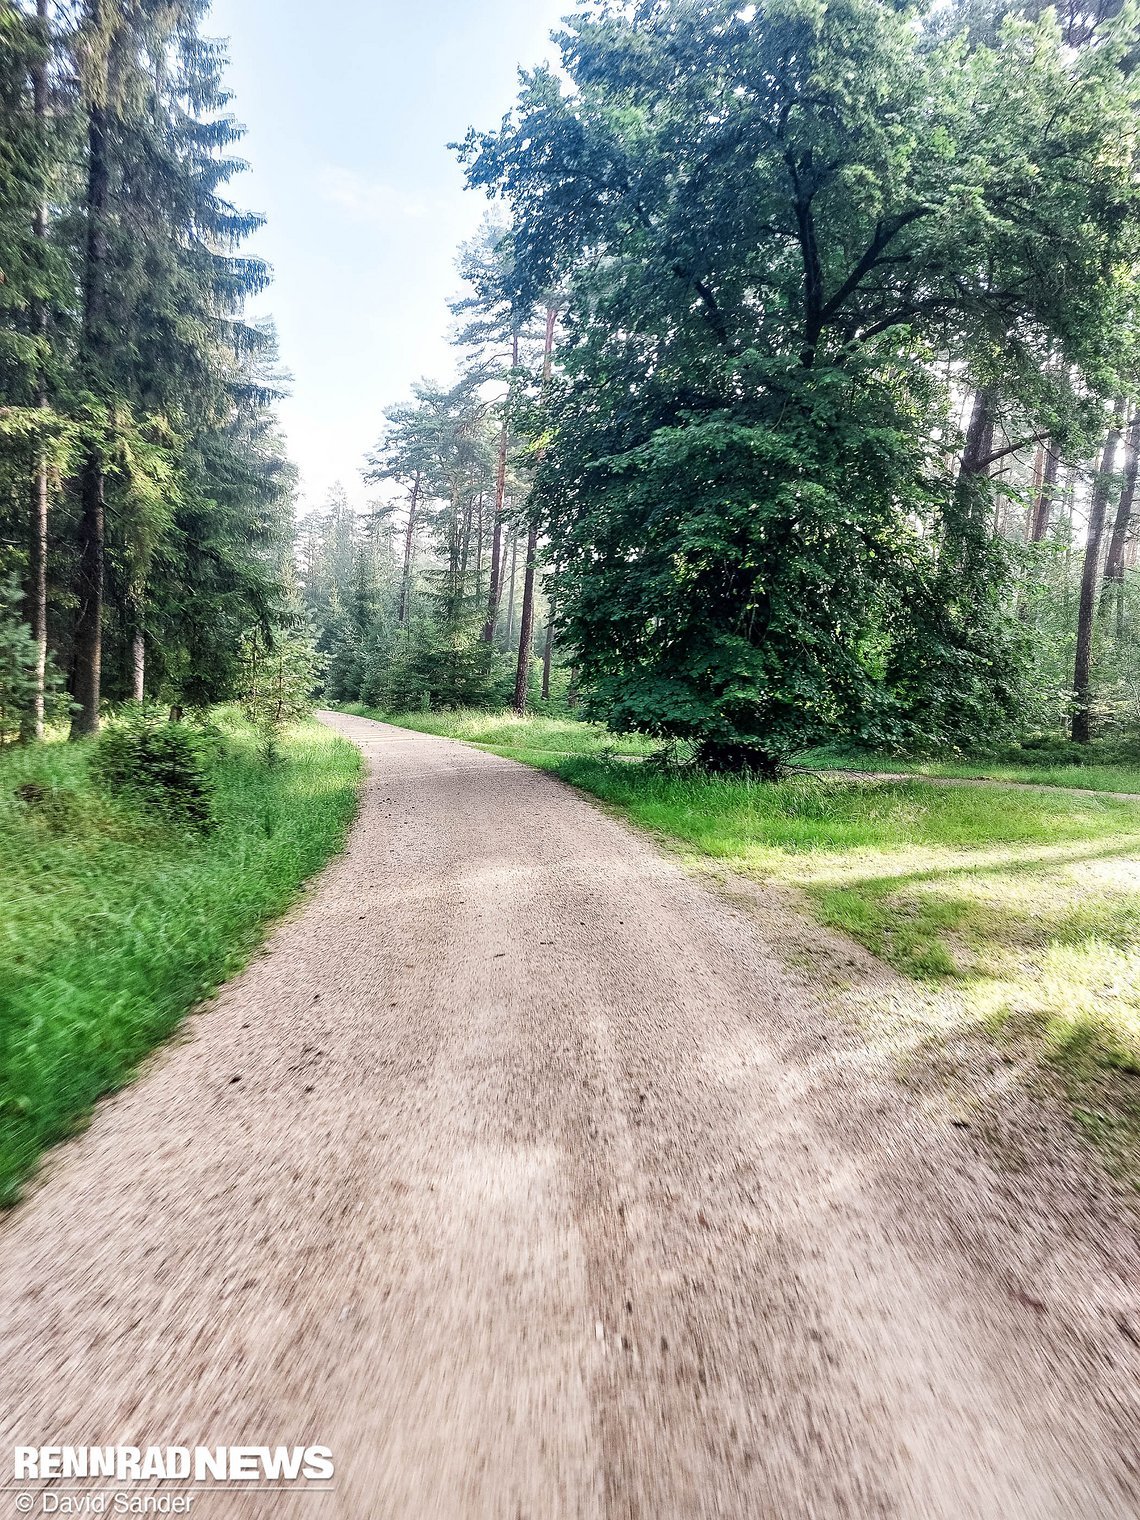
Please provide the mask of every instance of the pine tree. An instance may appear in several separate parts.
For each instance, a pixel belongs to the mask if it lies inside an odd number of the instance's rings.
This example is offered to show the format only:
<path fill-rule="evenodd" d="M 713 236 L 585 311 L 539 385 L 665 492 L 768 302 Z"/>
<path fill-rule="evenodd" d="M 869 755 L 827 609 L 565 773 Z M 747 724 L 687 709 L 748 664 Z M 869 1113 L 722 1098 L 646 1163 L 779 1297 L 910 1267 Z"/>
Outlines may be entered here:
<path fill-rule="evenodd" d="M 13 574 L 5 581 L 0 581 L 0 747 L 24 734 L 29 715 L 38 711 L 53 716 L 65 707 L 66 699 L 61 696 L 59 680 L 50 659 L 41 667 L 38 640 L 20 615 L 22 596 L 18 575 Z"/>
<path fill-rule="evenodd" d="M 17 568 L 27 582 L 26 610 L 43 660 L 48 640 L 72 671 L 76 736 L 97 731 L 102 698 L 161 691 L 174 702 L 211 700 L 233 689 L 243 631 L 271 619 L 283 593 L 293 478 L 269 412 L 278 394 L 274 333 L 245 322 L 242 304 L 267 278 L 263 263 L 241 256 L 241 243 L 260 220 L 232 208 L 226 183 L 241 166 L 230 151 L 239 138 L 222 82 L 225 48 L 200 35 L 206 0 L 82 0 L 68 7 L 35 0 L 35 14 L 0 3 L 0 272 L 0 569 Z M 24 735 L 33 738 L 42 725 L 37 705 L 28 715 Z M 56 527 L 47 537 L 48 505 Z"/>

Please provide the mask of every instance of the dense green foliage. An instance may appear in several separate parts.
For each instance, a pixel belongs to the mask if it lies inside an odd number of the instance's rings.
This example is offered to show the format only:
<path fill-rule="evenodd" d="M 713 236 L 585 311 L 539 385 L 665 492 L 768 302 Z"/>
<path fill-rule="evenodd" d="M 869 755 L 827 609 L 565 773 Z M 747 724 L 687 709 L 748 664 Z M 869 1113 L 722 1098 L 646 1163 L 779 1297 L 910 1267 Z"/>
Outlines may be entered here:
<path fill-rule="evenodd" d="M 155 712 L 139 709 L 129 712 L 101 736 L 93 765 L 94 779 L 114 795 L 129 798 L 140 811 L 201 832 L 213 826 L 213 785 L 207 769 L 203 737 L 186 725 L 170 722 Z"/>
<path fill-rule="evenodd" d="M 245 632 L 272 624 L 288 553 L 291 476 L 269 408 L 277 393 L 273 333 L 244 320 L 244 303 L 268 279 L 265 264 L 242 254 L 241 245 L 260 220 L 230 203 L 228 181 L 243 167 L 233 154 L 240 137 L 223 83 L 224 47 L 201 34 L 208 0 L 94 0 L 30 9 L 5 0 L 0 11 L 0 576 L 18 572 L 25 589 L 24 620 L 40 652 L 48 646 L 70 680 L 77 732 L 95 732 L 103 701 L 147 694 L 186 705 L 210 703 L 232 693 Z M 24 731 L 37 732 L 43 717 L 34 703 Z"/>
<path fill-rule="evenodd" d="M 240 675 L 237 691 L 248 719 L 262 734 L 263 753 L 268 763 L 275 763 L 279 754 L 279 739 L 288 726 L 311 713 L 314 694 L 324 663 L 315 648 L 313 631 L 296 600 L 292 598 L 292 619 L 280 621 L 274 629 L 255 628 L 246 635 L 242 643 Z"/>
<path fill-rule="evenodd" d="M 0 582 L 0 746 L 14 741 L 20 736 L 35 708 L 37 695 L 46 700 L 46 710 L 51 717 L 63 716 L 68 702 L 61 692 L 58 674 L 49 662 L 42 675 L 38 675 L 38 654 L 36 642 L 21 615 L 22 594 L 17 575 L 13 573 L 6 582 Z"/>
<path fill-rule="evenodd" d="M 1086 458 L 1105 416 L 1099 398 L 1132 390 L 1136 214 L 1135 17 L 1129 10 L 1066 33 L 1054 14 L 848 0 L 822 8 L 810 0 L 739 6 L 733 0 L 647 0 L 632 6 L 604 3 L 571 17 L 561 40 L 566 81 L 547 68 L 526 77 L 517 108 L 497 132 L 470 135 L 462 150 L 471 181 L 504 195 L 513 215 L 508 286 L 522 306 L 560 285 L 569 297 L 534 494 L 557 567 L 560 616 L 595 712 L 617 727 L 698 741 L 707 762 L 761 766 L 836 733 L 902 746 L 958 746 L 1041 717 L 1047 705 L 1012 539 L 1029 498 L 1023 457 L 1044 437 L 1073 462 Z M 962 400 L 974 397 L 961 447 L 953 447 Z M 1053 695 L 1053 720 L 1063 712 L 1072 671 Z"/>
<path fill-rule="evenodd" d="M 219 731 L 198 741 L 213 755 L 207 767 L 216 827 L 203 834 L 127 795 L 114 795 L 95 781 L 92 744 L 11 747 L 0 754 L 0 919 L 6 927 L 0 947 L 0 1200 L 9 1200 L 44 1146 L 75 1127 L 98 1096 L 123 1082 L 141 1057 L 245 960 L 269 919 L 287 906 L 301 885 L 338 846 L 355 810 L 359 752 L 314 722 L 290 727 L 281 738 L 281 764 L 265 767 L 256 730 L 241 720 L 224 718 Z"/>

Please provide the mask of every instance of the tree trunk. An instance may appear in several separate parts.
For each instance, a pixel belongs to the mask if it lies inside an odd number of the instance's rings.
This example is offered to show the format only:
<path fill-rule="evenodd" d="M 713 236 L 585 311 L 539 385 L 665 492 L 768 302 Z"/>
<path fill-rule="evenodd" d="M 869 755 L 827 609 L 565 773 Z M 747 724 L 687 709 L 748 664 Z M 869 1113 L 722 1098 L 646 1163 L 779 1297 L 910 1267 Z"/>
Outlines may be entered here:
<path fill-rule="evenodd" d="M 472 489 L 470 486 L 465 499 L 463 519 L 463 532 L 460 559 L 459 592 L 461 601 L 466 593 L 467 576 L 470 557 L 470 549 L 474 518 L 475 501 Z"/>
<path fill-rule="evenodd" d="M 482 641 L 488 643 L 493 641 L 501 599 L 501 571 L 503 515 L 508 435 L 505 417 L 501 426 L 500 433 L 490 565 L 490 577 L 486 620 L 481 635 Z"/>
<path fill-rule="evenodd" d="M 1071 731 L 1073 742 L 1085 744 L 1091 739 L 1091 681 L 1092 647 L 1097 601 L 1097 588 L 1100 553 L 1114 457 L 1120 440 L 1124 414 L 1124 403 L 1121 399 L 1116 405 L 1090 498 L 1090 516 L 1081 583 L 1074 676 L 1074 706 Z"/>
<path fill-rule="evenodd" d="M 1057 495 L 1057 480 L 1059 461 L 1055 452 L 1046 444 L 1039 449 L 1035 470 L 1033 502 L 1028 515 L 1026 525 L 1026 537 L 1030 543 L 1040 543 L 1046 536 L 1051 525 L 1054 505 Z M 1031 620 L 1032 602 L 1023 583 L 1018 593 L 1018 617 L 1027 624 Z"/>
<path fill-rule="evenodd" d="M 503 513 L 504 509 L 509 438 L 511 391 L 509 387 L 505 413 L 501 422 L 496 478 L 494 518 L 491 553 L 487 616 L 481 636 L 483 642 L 493 642 L 501 602 L 502 582 L 501 570 Z M 517 369 L 519 344 L 517 332 L 512 340 L 512 369 Z"/>
<path fill-rule="evenodd" d="M 518 658 L 513 706 L 517 715 L 521 717 L 526 714 L 533 635 L 535 575 L 536 569 L 538 534 L 537 524 L 532 522 L 528 531 L 523 596 L 520 623 Z"/>
<path fill-rule="evenodd" d="M 994 449 L 994 426 L 993 395 L 984 388 L 974 392 L 974 402 L 970 410 L 970 420 L 965 431 L 965 441 L 962 447 L 962 460 L 958 470 L 958 497 L 967 509 L 967 517 L 974 517 L 973 505 L 970 501 L 970 483 L 988 471 L 988 460 Z"/>
<path fill-rule="evenodd" d="M 515 688 L 514 709 L 517 715 L 524 716 L 526 711 L 533 637 L 534 603 L 538 538 L 538 525 L 532 513 L 528 531 L 518 657 Z M 542 378 L 544 389 L 551 377 L 553 344 L 557 312 L 556 306 L 548 305 L 547 311 Z"/>
<path fill-rule="evenodd" d="M 1078 470 L 1076 465 L 1069 465 L 1065 471 L 1061 487 L 1059 504 L 1063 513 L 1064 523 L 1065 563 L 1067 568 L 1071 563 L 1074 551 L 1073 536 L 1073 526 Z"/>
<path fill-rule="evenodd" d="M 79 604 L 75 627 L 75 652 L 74 697 L 77 704 L 71 727 L 71 738 L 78 738 L 97 734 L 100 726 L 101 664 L 105 520 L 105 480 L 101 460 L 97 452 L 92 451 L 84 462 L 81 479 L 80 559 L 77 584 Z"/>
<path fill-rule="evenodd" d="M 957 475 L 943 526 L 943 539 L 940 555 L 944 568 L 964 578 L 968 586 L 978 571 L 978 560 L 989 531 L 990 492 L 983 486 L 988 473 L 988 461 L 993 449 L 994 425 L 991 392 L 980 387 L 974 394 Z"/>
<path fill-rule="evenodd" d="M 79 529 L 80 558 L 77 589 L 78 609 L 75 628 L 74 696 L 78 705 L 71 726 L 72 739 L 97 734 L 100 725 L 102 612 L 103 604 L 105 509 L 105 477 L 101 451 L 95 444 L 89 448 L 81 468 L 81 517 Z M 97 389 L 101 380 L 98 361 L 104 337 L 107 248 L 106 218 L 109 190 L 106 124 L 103 106 L 93 103 L 88 106 L 88 177 L 86 197 L 87 236 L 86 241 L 84 335 L 89 380 Z"/>
<path fill-rule="evenodd" d="M 480 490 L 475 507 L 475 519 L 474 523 L 475 543 L 474 596 L 476 603 L 481 596 L 482 574 L 483 533 L 485 493 Z"/>
<path fill-rule="evenodd" d="M 417 470 L 414 480 L 409 506 L 409 512 L 405 540 L 402 582 L 398 616 L 398 624 L 403 625 L 406 621 L 409 609 L 411 574 L 415 525 L 420 485 L 420 474 Z"/>
<path fill-rule="evenodd" d="M 134 580 L 128 586 L 124 602 L 123 613 L 130 637 L 131 700 L 141 703 L 145 698 L 146 637 L 145 626 L 145 590 L 141 580 Z"/>
<path fill-rule="evenodd" d="M 141 629 L 136 629 L 132 638 L 131 654 L 132 658 L 132 696 L 133 700 L 140 703 L 144 700 L 145 690 L 145 635 Z"/>
<path fill-rule="evenodd" d="M 35 686 L 32 710 L 28 716 L 23 734 L 24 739 L 42 739 L 44 734 L 46 661 L 47 657 L 47 559 L 49 504 L 48 471 L 46 459 L 41 454 L 33 477 L 29 543 L 28 587 L 26 600 L 27 618 L 36 646 L 34 673 Z M 39 405 L 46 406 L 46 400 L 41 389 Z"/>
<path fill-rule="evenodd" d="M 506 635 L 506 642 L 508 649 L 511 647 L 514 625 L 517 549 L 518 534 L 517 526 L 512 525 L 510 547 L 510 576 L 508 598 Z"/>
<path fill-rule="evenodd" d="M 42 739 L 44 733 L 47 644 L 47 569 L 49 498 L 48 462 L 45 451 L 38 455 L 32 486 L 28 549 L 27 620 L 36 644 L 33 708 L 21 728 L 24 739 Z M 48 111 L 47 47 L 49 42 L 48 0 L 36 0 L 37 39 L 45 51 L 32 68 L 33 109 L 37 135 L 43 148 Z M 34 211 L 33 234 L 40 241 L 47 239 L 47 200 L 42 198 Z M 47 304 L 36 302 L 35 324 L 42 341 L 46 342 L 49 319 Z M 41 369 L 37 382 L 37 406 L 44 411 L 48 408 L 46 377 Z"/>
<path fill-rule="evenodd" d="M 1032 479 L 1032 487 L 1034 494 L 1034 501 L 1036 501 L 1044 475 L 1047 451 L 1043 443 L 1039 443 L 1035 452 Z M 1031 523 L 1033 514 L 1031 509 L 1027 515 L 1025 527 L 1025 538 L 1030 539 Z"/>
<path fill-rule="evenodd" d="M 1059 461 L 1054 449 L 1046 446 L 1045 450 L 1044 465 L 1030 517 L 1029 536 L 1030 542 L 1042 542 L 1047 535 L 1051 522 Z"/>
<path fill-rule="evenodd" d="M 461 532 L 460 503 L 458 493 L 453 490 L 448 533 L 448 569 L 449 617 L 453 621 L 457 614 L 459 595 Z"/>
<path fill-rule="evenodd" d="M 1122 490 L 1104 566 L 1104 581 L 1107 588 L 1113 584 L 1123 584 L 1125 550 L 1135 497 L 1140 459 L 1140 409 L 1128 429 L 1126 444 L 1127 451 Z"/>
<path fill-rule="evenodd" d="M 554 643 L 554 607 L 552 601 L 548 607 L 543 654 L 542 689 L 542 697 L 544 701 L 549 700 L 550 692 L 552 658 Z"/>
<path fill-rule="evenodd" d="M 993 444 L 995 424 L 992 409 L 992 395 L 987 389 L 981 388 L 975 392 L 965 438 L 959 473 L 959 480 L 968 480 L 986 472 L 989 455 L 993 452 Z"/>

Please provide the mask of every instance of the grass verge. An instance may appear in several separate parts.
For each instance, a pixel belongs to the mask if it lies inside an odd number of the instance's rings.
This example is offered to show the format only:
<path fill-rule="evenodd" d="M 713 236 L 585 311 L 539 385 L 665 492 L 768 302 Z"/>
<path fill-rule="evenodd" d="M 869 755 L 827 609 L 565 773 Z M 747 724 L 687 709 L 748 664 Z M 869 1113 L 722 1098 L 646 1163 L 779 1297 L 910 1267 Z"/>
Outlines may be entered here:
<path fill-rule="evenodd" d="M 207 835 L 179 831 L 105 795 L 91 778 L 92 744 L 47 743 L 0 752 L 0 856 L 6 864 L 0 886 L 0 1203 L 11 1203 L 45 1147 L 82 1125 L 97 1097 L 123 1084 L 142 1057 L 247 959 L 269 920 L 290 905 L 302 883 L 340 846 L 356 810 L 359 751 L 315 722 L 300 723 L 286 734 L 278 766 L 263 765 L 253 729 L 236 718 L 226 717 L 220 754 L 213 763 L 218 827 Z M 21 801 L 16 792 L 33 782 L 35 802 Z"/>
<path fill-rule="evenodd" d="M 1040 786 L 1053 786 L 1094 791 L 1140 794 L 1140 764 L 1099 759 L 1097 749 L 1092 747 L 1088 761 L 1052 761 L 1047 755 L 1035 757 L 1028 751 L 1016 760 L 910 760 L 883 754 L 825 750 L 812 751 L 800 759 L 801 764 L 811 769 L 826 771 L 855 771 L 954 779 L 982 779 Z"/>
<path fill-rule="evenodd" d="M 1017 759 L 910 760 L 891 755 L 842 749 L 818 749 L 800 756 L 797 764 L 811 771 L 850 772 L 968 780 L 974 779 L 1095 791 L 1140 794 L 1140 763 L 1120 758 L 1120 746 L 1093 744 L 1078 756 L 1077 746 L 1061 745 L 1065 760 L 1050 756 L 1050 751 L 1023 750 Z M 478 711 L 384 713 L 358 703 L 344 705 L 340 710 L 432 734 L 459 739 L 511 754 L 521 751 L 541 755 L 643 758 L 660 749 L 660 743 L 639 735 L 615 735 L 599 725 L 568 718 L 529 717 L 522 719 L 513 714 Z"/>
<path fill-rule="evenodd" d="M 646 757 L 660 748 L 659 743 L 639 735 L 615 735 L 602 726 L 573 719 L 530 716 L 521 719 L 511 712 L 492 712 L 470 709 L 447 712 L 405 712 L 391 715 L 353 702 L 337 709 L 351 715 L 367 717 L 417 731 L 461 740 L 508 754 L 518 751 L 549 756 Z"/>
<path fill-rule="evenodd" d="M 576 737 L 542 719 L 532 732 L 525 721 L 468 714 L 412 715 L 389 719 L 405 726 L 468 739 L 553 772 L 699 860 L 794 890 L 815 919 L 852 937 L 909 981 L 915 994 L 910 1004 L 940 1037 L 977 1030 L 1019 1044 L 1062 1076 L 1079 1123 L 1135 1174 L 1140 1171 L 1140 804 L 1100 794 L 930 786 L 921 781 L 863 781 L 796 774 L 777 784 L 708 777 L 616 762 L 603 752 L 610 736 L 593 729 Z M 850 986 L 851 1004 L 866 1008 L 878 998 L 877 990 Z"/>

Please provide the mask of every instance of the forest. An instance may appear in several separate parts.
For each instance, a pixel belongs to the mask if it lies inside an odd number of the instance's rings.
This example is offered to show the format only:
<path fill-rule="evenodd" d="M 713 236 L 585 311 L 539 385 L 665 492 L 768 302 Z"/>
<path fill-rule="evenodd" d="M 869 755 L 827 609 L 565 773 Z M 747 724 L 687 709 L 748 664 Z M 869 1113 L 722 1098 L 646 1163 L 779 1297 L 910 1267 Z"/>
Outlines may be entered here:
<path fill-rule="evenodd" d="M 0 1421 L 12 1436 L 17 1511 L 329 1516 L 870 1520 L 1140 1516 L 1140 0 L 567 0 L 378 0 L 0 0 Z"/>
<path fill-rule="evenodd" d="M 248 314 L 270 271 L 246 246 L 261 220 L 234 201 L 242 142 L 205 0 L 7 0 L 0 7 L 0 818 L 10 859 L 12 1011 L 0 1035 L 12 1175 L 244 956 L 264 924 L 341 843 L 356 805 L 357 751 L 311 716 L 315 703 L 467 738 L 541 764 L 675 838 L 742 859 L 782 836 L 843 833 L 893 850 L 904 816 L 941 851 L 1093 832 L 1107 851 L 1124 850 L 1131 817 L 1018 810 L 998 795 L 961 806 L 817 779 L 832 772 L 959 773 L 1140 792 L 1140 137 L 1140 32 L 1132 5 L 957 3 L 671 0 L 585 5 L 556 34 L 560 62 L 525 71 L 507 114 L 450 146 L 470 192 L 487 199 L 481 230 L 458 250 L 449 334 L 453 370 L 377 407 L 375 443 L 361 467 L 365 511 L 339 486 L 321 506 L 301 501 L 275 410 L 286 389 L 271 322 Z M 811 910 L 911 975 L 959 978 L 972 908 L 907 899 L 904 872 L 818 887 Z M 1104 1022 L 1096 969 L 1131 946 L 1131 907 L 1112 890 L 1087 958 L 1060 974 L 1049 1008 L 1087 1003 L 1096 1049 L 1128 1064 L 1137 1039 Z M 120 978 L 131 989 L 112 1037 L 91 988 Z M 154 981 L 170 933 L 196 947 L 166 991 Z M 63 984 L 33 927 L 80 951 Z M 130 939 L 142 895 L 154 913 L 138 944 Z M 233 916 L 215 936 L 215 905 L 233 891 Z M 153 887 L 160 869 L 184 883 L 169 899 Z M 58 1046 L 37 1039 L 46 997 Z"/>
<path fill-rule="evenodd" d="M 289 618 L 284 593 L 290 556 L 292 473 L 271 412 L 280 388 L 273 332 L 244 320 L 245 299 L 264 285 L 269 271 L 241 248 L 258 221 L 226 199 L 241 133 L 227 111 L 223 46 L 202 35 L 205 2 L 122 4 L 95 0 L 77 7 L 0 8 L 4 171 L 0 180 L 0 458 L 5 656 L 0 721 L 3 738 L 39 736 L 46 718 L 67 722 L 74 736 L 95 734 L 106 705 L 158 696 L 172 706 L 204 706 L 232 695 L 241 682 L 244 639 Z"/>
<path fill-rule="evenodd" d="M 328 659 L 327 695 L 388 710 L 546 702 L 677 747 L 704 767 L 766 774 L 825 743 L 948 757 L 1030 742 L 1067 746 L 1133 738 L 1138 728 L 1136 592 L 1137 334 L 1136 29 L 1131 9 L 860 4 L 827 6 L 637 5 L 580 12 L 561 39 L 564 73 L 533 71 L 503 124 L 457 145 L 470 184 L 495 198 L 482 237 L 463 250 L 454 334 L 458 383 L 429 385 L 389 412 L 368 470 L 376 506 L 360 518 L 335 499 L 301 520 L 300 577 Z"/>
<path fill-rule="evenodd" d="M 258 221 L 225 198 L 241 133 L 227 110 L 223 47 L 202 35 L 205 3 L 91 4 L 49 13 L 2 7 L 5 159 L 0 212 L 4 670 L 0 726 L 4 739 L 36 737 L 52 717 L 84 736 L 124 700 L 201 710 L 248 687 L 262 650 L 320 644 L 327 698 L 394 710 L 557 702 L 610 726 L 682 747 L 705 767 L 772 773 L 791 757 L 835 741 L 902 754 L 959 754 L 1025 739 L 1127 739 L 1140 724 L 1136 652 L 1137 271 L 1135 17 L 1109 0 L 1096 11 L 859 3 L 827 8 L 673 4 L 587 8 L 560 38 L 564 71 L 532 71 L 500 127 L 455 145 L 471 186 L 493 197 L 482 235 L 461 252 L 453 337 L 457 377 L 390 406 L 365 472 L 374 505 L 361 515 L 337 495 L 293 524 L 293 478 L 272 413 L 281 388 L 272 329 L 242 315 L 269 272 L 241 246 Z"/>

